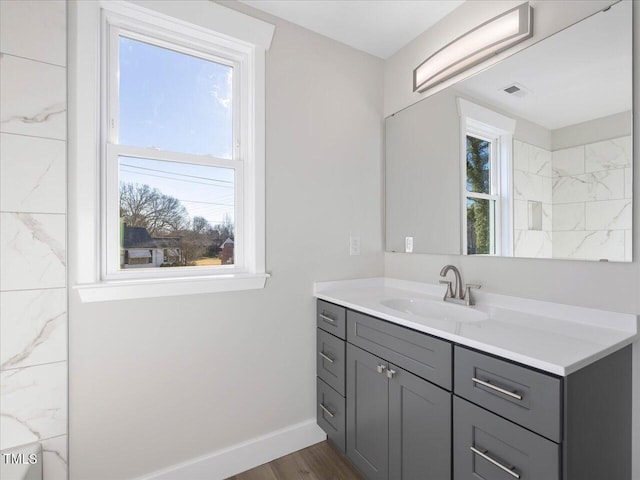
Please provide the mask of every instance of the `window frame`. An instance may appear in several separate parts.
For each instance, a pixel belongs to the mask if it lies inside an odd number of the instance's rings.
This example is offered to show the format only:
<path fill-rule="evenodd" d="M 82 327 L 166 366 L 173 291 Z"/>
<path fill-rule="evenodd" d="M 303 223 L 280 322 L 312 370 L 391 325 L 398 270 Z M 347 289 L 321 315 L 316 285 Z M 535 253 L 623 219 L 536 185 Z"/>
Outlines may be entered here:
<path fill-rule="evenodd" d="M 72 251 L 70 281 L 82 300 L 86 302 L 264 288 L 268 275 L 265 270 L 265 167 L 265 55 L 273 36 L 275 26 L 211 2 L 190 2 L 180 5 L 175 2 L 155 2 L 144 7 L 127 1 L 99 1 L 94 2 L 71 1 L 69 7 L 69 172 L 72 187 L 70 193 L 70 247 Z M 233 153 L 232 160 L 113 144 L 113 130 L 109 124 L 114 112 L 113 103 L 115 97 L 106 93 L 106 75 L 113 75 L 114 48 L 109 49 L 105 37 L 117 37 L 116 28 L 127 37 L 190 54 L 223 64 L 234 63 L 234 107 L 240 110 L 235 116 Z M 118 169 L 118 154 L 127 156 L 234 168 L 236 180 L 235 203 L 235 249 L 240 255 L 234 266 L 164 268 L 160 269 L 120 269 L 119 241 L 108 237 L 108 221 L 115 222 L 119 232 Z M 115 269 L 107 263 L 115 258 Z"/>
<path fill-rule="evenodd" d="M 517 122 L 513 119 L 460 97 L 457 97 L 458 112 L 460 117 L 461 161 L 461 213 L 462 225 L 461 238 L 463 255 L 468 255 L 467 228 L 467 198 L 474 198 L 495 200 L 495 208 L 492 218 L 493 230 L 492 241 L 494 246 L 493 253 L 487 254 L 473 254 L 481 256 L 510 256 L 513 251 L 513 136 Z M 476 193 L 467 191 L 467 148 L 466 143 L 467 135 L 491 142 L 491 194 Z"/>

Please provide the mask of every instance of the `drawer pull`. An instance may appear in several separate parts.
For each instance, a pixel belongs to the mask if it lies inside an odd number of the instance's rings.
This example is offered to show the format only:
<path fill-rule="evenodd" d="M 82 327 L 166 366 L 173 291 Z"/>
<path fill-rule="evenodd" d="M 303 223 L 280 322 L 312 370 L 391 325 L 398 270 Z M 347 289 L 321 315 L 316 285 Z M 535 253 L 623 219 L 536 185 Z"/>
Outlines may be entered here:
<path fill-rule="evenodd" d="M 387 377 L 390 379 L 392 379 L 396 373 L 396 371 L 392 369 L 388 369 L 390 370 L 387 370 Z"/>
<path fill-rule="evenodd" d="M 522 396 L 514 392 L 509 391 L 494 385 L 488 382 L 479 379 L 474 377 L 472 379 L 473 382 L 484 386 L 498 392 L 516 399 L 521 401 L 523 398 Z"/>
<path fill-rule="evenodd" d="M 331 363 L 334 363 L 335 359 L 327 355 L 323 352 L 318 352 L 319 356 L 320 356 L 327 361 Z"/>
<path fill-rule="evenodd" d="M 332 418 L 336 417 L 335 416 L 335 413 L 330 411 L 323 403 L 320 403 L 319 405 L 322 410 L 328 415 Z"/>
<path fill-rule="evenodd" d="M 474 453 L 491 463 L 517 479 L 522 477 L 512 469 L 514 468 L 509 468 L 503 465 L 486 454 L 486 450 L 484 453 L 471 445 L 470 450 Z"/>
<path fill-rule="evenodd" d="M 377 372 L 381 374 L 385 372 L 386 366 L 381 364 L 379 365 L 377 365 L 376 370 L 377 368 Z"/>
<path fill-rule="evenodd" d="M 318 315 L 320 316 L 320 318 L 328 322 L 333 324 L 335 323 L 335 319 L 330 317 L 323 313 Z"/>

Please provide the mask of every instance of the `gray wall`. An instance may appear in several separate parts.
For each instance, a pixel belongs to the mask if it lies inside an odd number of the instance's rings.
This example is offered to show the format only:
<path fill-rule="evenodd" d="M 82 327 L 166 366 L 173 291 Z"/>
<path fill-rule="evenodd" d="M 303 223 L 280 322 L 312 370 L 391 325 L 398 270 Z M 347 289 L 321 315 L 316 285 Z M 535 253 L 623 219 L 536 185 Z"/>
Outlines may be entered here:
<path fill-rule="evenodd" d="M 233 7 L 276 24 L 273 44 L 267 55 L 267 145 L 266 168 L 267 270 L 272 276 L 263 290 L 205 295 L 81 304 L 75 292 L 70 293 L 70 468 L 72 479 L 112 480 L 130 478 L 183 462 L 315 417 L 315 322 L 312 289 L 313 281 L 383 275 L 381 199 L 382 129 L 382 61 L 288 23 L 256 12 L 238 3 Z M 362 255 L 349 257 L 349 235 L 360 235 Z"/>
<path fill-rule="evenodd" d="M 385 253 L 385 276 L 435 283 L 442 266 L 450 262 L 459 266 L 466 282 L 482 284 L 485 291 L 617 311 L 640 314 L 640 265 L 639 261 L 640 243 L 637 233 L 640 222 L 640 195 L 636 195 L 634 204 L 635 236 L 634 242 L 635 260 L 629 264 L 549 260 Z M 385 115 L 416 101 L 405 81 L 395 81 L 410 71 L 438 45 L 446 44 L 481 19 L 482 15 L 491 16 L 493 3 L 496 9 L 507 9 L 510 2 L 467 2 L 451 14 L 397 53 L 385 63 Z M 610 3 L 606 1 L 580 2 L 545 2 L 531 1 L 535 11 L 536 39 L 570 24 Z M 640 357 L 637 342 L 634 346 L 634 445 L 634 480 L 640 477 Z M 640 36 L 636 35 L 634 41 L 634 87 L 638 89 L 640 74 Z M 640 29 L 640 8 L 635 4 L 634 15 L 634 30 Z M 640 95 L 635 95 L 634 112 L 640 111 Z M 634 185 L 640 181 L 640 174 L 635 160 Z M 636 122 L 634 127 L 635 139 L 640 138 L 640 122 Z M 639 148 L 636 141 L 634 158 L 638 158 Z"/>

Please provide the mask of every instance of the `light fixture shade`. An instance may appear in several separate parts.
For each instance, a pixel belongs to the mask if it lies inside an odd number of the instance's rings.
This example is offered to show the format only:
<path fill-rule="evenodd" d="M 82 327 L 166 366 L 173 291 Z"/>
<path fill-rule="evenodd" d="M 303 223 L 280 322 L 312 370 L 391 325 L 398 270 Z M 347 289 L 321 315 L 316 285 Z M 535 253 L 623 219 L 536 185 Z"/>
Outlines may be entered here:
<path fill-rule="evenodd" d="M 533 9 L 526 2 L 484 23 L 461 36 L 436 52 L 416 68 L 413 73 L 413 91 L 422 92 L 485 60 L 491 56 L 499 53 L 533 36 Z"/>

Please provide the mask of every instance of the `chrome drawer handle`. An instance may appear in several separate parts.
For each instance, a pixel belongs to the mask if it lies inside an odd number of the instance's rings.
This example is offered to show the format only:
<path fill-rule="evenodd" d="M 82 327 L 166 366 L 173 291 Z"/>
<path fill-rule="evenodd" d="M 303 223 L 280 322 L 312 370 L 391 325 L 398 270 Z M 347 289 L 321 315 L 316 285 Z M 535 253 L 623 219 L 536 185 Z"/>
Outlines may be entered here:
<path fill-rule="evenodd" d="M 323 403 L 320 403 L 319 405 L 322 410 L 328 415 L 332 418 L 336 417 L 335 416 L 335 413 L 330 411 Z"/>
<path fill-rule="evenodd" d="M 335 319 L 332 318 L 328 316 L 323 313 L 324 314 L 319 314 L 320 318 L 330 323 L 335 323 Z"/>
<path fill-rule="evenodd" d="M 390 379 L 392 379 L 396 373 L 396 371 L 392 369 L 388 369 L 387 372 L 387 377 Z"/>
<path fill-rule="evenodd" d="M 335 359 L 334 359 L 327 355 L 322 352 L 317 353 L 324 359 L 331 363 L 334 363 Z"/>
<path fill-rule="evenodd" d="M 524 398 L 520 395 L 514 392 L 509 391 L 494 385 L 488 382 L 480 380 L 480 379 L 473 377 L 472 380 L 475 383 L 479 384 L 496 391 L 505 395 L 509 396 L 518 400 L 522 400 Z"/>
<path fill-rule="evenodd" d="M 385 371 L 386 367 L 385 365 L 380 364 L 379 366 L 378 364 L 376 368 L 378 373 L 383 373 Z"/>
<path fill-rule="evenodd" d="M 503 465 L 486 454 L 486 453 L 479 450 L 472 446 L 471 445 L 470 450 L 474 453 L 491 463 L 517 479 L 520 479 L 521 477 L 519 474 L 513 471 L 513 467 L 509 468 Z"/>

